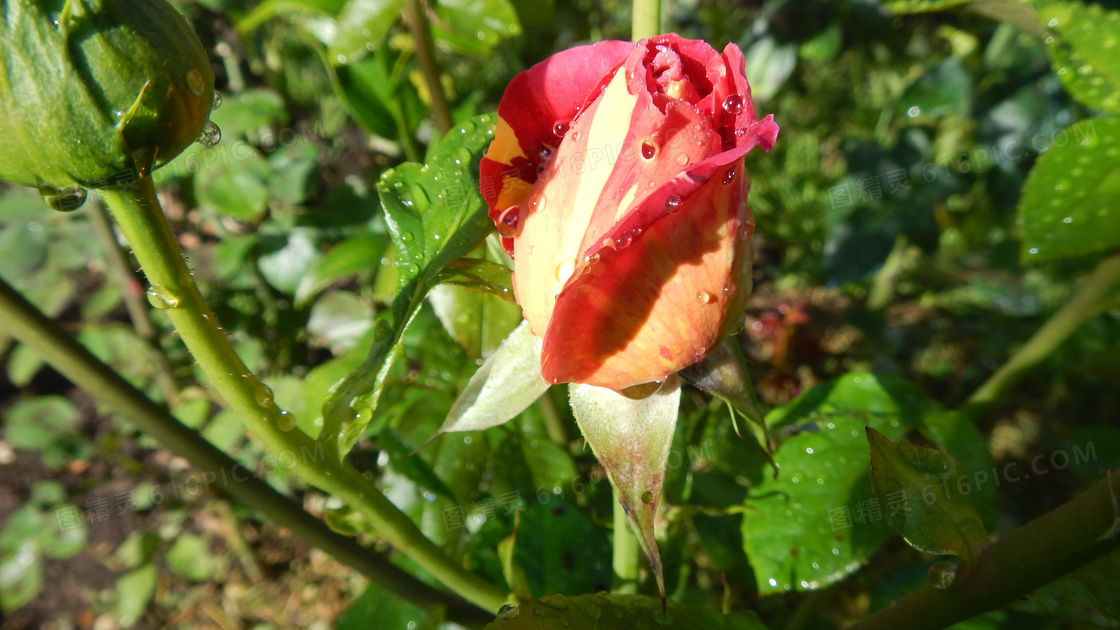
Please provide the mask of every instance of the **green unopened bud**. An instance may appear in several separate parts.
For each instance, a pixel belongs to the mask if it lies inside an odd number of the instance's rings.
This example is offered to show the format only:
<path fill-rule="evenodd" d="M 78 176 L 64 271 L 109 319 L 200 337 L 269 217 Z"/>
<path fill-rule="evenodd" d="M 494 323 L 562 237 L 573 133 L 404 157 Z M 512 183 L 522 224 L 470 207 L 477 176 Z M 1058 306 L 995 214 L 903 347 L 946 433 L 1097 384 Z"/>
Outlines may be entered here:
<path fill-rule="evenodd" d="M 0 154 L 0 179 L 39 188 L 55 207 L 80 205 L 86 188 L 118 185 L 149 174 L 151 170 L 167 163 L 198 138 L 215 140 L 216 130 L 207 119 L 214 100 L 213 77 L 204 48 L 184 18 L 164 0 L 0 0 L 0 136 L 5 144 Z"/>

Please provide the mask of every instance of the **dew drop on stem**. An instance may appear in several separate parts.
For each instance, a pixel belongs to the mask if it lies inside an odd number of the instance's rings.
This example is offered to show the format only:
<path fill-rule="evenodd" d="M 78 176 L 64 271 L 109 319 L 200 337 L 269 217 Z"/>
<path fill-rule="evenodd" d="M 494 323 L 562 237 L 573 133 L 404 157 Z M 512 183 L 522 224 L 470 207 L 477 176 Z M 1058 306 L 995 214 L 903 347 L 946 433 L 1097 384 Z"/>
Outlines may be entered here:
<path fill-rule="evenodd" d="M 216 124 L 209 120 L 207 120 L 201 132 L 196 141 L 204 146 L 211 147 L 217 144 L 221 139 L 221 130 Z"/>

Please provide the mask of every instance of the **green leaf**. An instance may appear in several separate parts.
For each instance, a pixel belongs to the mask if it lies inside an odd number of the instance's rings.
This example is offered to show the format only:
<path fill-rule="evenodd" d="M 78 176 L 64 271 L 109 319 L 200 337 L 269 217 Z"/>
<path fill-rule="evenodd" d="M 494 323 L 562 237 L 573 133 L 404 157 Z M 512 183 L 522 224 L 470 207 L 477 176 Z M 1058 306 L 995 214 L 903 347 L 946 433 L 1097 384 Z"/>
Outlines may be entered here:
<path fill-rule="evenodd" d="M 627 513 L 628 520 L 637 534 L 637 538 L 651 565 L 661 594 L 665 594 L 661 561 L 654 533 L 654 523 L 661 494 L 669 452 L 679 412 L 680 400 L 680 379 L 674 375 L 659 386 L 639 386 L 622 393 L 604 388 L 580 384 L 570 384 L 569 393 L 572 410 L 585 439 L 604 468 Z"/>
<path fill-rule="evenodd" d="M 888 523 L 913 547 L 926 553 L 957 555 L 967 562 L 973 561 L 990 540 L 972 500 L 969 475 L 962 465 L 951 457 L 935 449 L 903 442 L 895 443 L 870 427 L 866 432 L 871 452 L 871 484 L 881 505 L 897 505 L 896 509 L 886 510 Z M 963 479 L 964 486 L 957 487 Z"/>
<path fill-rule="evenodd" d="M 210 579 L 218 568 L 213 554 L 203 537 L 191 534 L 183 534 L 176 538 L 174 543 L 167 553 L 166 558 L 167 565 L 171 572 L 183 579 L 192 582 L 203 582 Z"/>
<path fill-rule="evenodd" d="M 1057 74 L 1065 87 L 1074 98 L 1091 107 L 1111 113 L 1120 113 L 1120 11 L 1103 9 L 1099 4 L 1086 5 L 1079 2 L 1055 2 L 1042 5 L 1038 10 L 1041 21 L 1048 26 L 1047 48 Z"/>
<path fill-rule="evenodd" d="M 401 12 L 403 0 L 350 0 L 338 17 L 338 29 L 328 49 L 328 56 L 332 59 L 345 59 L 353 61 L 362 57 L 375 48 L 396 22 Z"/>
<path fill-rule="evenodd" d="M 9 355 L 7 369 L 8 378 L 14 386 L 21 388 L 26 387 L 44 365 L 42 358 L 31 348 L 20 343 L 14 347 Z"/>
<path fill-rule="evenodd" d="M 975 0 L 897 0 L 885 3 L 886 8 L 893 12 L 906 14 L 939 11 L 958 6 L 968 4 Z"/>
<path fill-rule="evenodd" d="M 765 630 L 765 627 L 754 613 L 743 611 L 725 615 L 712 608 L 677 603 L 669 600 L 663 615 L 661 600 L 646 595 L 611 595 L 604 592 L 570 597 L 551 595 L 510 608 L 504 608 L 495 621 L 487 625 L 485 630 L 565 630 L 572 627 L 581 630 L 645 630 L 650 628 L 671 627 L 677 630 Z"/>
<path fill-rule="evenodd" d="M 195 193 L 200 204 L 211 208 L 220 214 L 244 221 L 252 221 L 260 217 L 266 209 L 269 196 L 267 182 L 268 169 L 263 158 L 253 149 L 246 146 L 243 158 L 231 162 L 218 148 L 202 148 L 192 152 L 186 152 L 179 158 L 190 172 L 197 172 L 195 179 Z"/>
<path fill-rule="evenodd" d="M 887 538 L 889 531 L 885 519 L 889 506 L 874 500 L 868 477 L 869 450 L 863 430 L 869 425 L 896 439 L 902 436 L 907 420 L 920 417 L 927 403 L 913 387 L 896 379 L 860 372 L 814 387 L 788 404 L 771 412 L 767 419 L 772 431 L 779 426 L 797 431 L 779 445 L 773 456 L 781 471 L 777 478 L 764 477 L 750 490 L 742 520 L 743 545 L 758 580 L 760 594 L 820 588 L 839 581 L 862 565 Z"/>
<path fill-rule="evenodd" d="M 155 565 L 149 563 L 124 575 L 118 580 L 116 590 L 117 598 L 115 611 L 120 625 L 125 628 L 129 628 L 139 620 L 146 610 L 149 602 L 154 594 L 157 587 L 158 571 Z"/>
<path fill-rule="evenodd" d="M 43 569 L 41 559 L 35 552 L 34 540 L 26 539 L 14 553 L 0 553 L 0 611 L 11 612 L 30 602 L 40 591 L 43 581 Z"/>
<path fill-rule="evenodd" d="M 418 627 L 428 614 L 424 609 L 393 593 L 387 591 L 375 582 L 370 582 L 363 593 L 336 620 L 335 630 L 368 630 L 372 628 L 409 628 Z"/>
<path fill-rule="evenodd" d="M 151 532 L 138 530 L 129 534 L 114 552 L 113 557 L 127 568 L 134 569 L 150 561 L 158 548 L 160 543 L 159 537 Z"/>
<path fill-rule="evenodd" d="M 314 344 L 327 347 L 336 352 L 347 350 L 355 346 L 370 329 L 373 313 L 371 305 L 355 294 L 345 291 L 329 291 L 321 296 L 312 307 L 307 325 L 307 330 Z"/>
<path fill-rule="evenodd" d="M 1018 599 L 1010 605 L 1013 609 L 1038 614 L 1043 614 L 1104 628 L 1115 628 L 1120 626 L 1120 551 L 1114 550 L 1111 554 L 1100 558 L 1061 578 L 1042 587 L 1025 598 Z"/>
<path fill-rule="evenodd" d="M 372 134 L 396 141 L 401 133 L 407 132 L 402 107 L 406 101 L 417 98 L 410 84 L 400 81 L 388 65 L 394 56 L 383 46 L 376 54 L 363 57 L 357 61 L 334 67 L 336 92 L 355 121 Z"/>
<path fill-rule="evenodd" d="M 237 29 L 243 33 L 253 30 L 261 24 L 271 18 L 281 14 L 294 12 L 307 11 L 318 13 L 331 17 L 337 16 L 346 4 L 346 0 L 266 0 L 257 6 L 237 23 Z"/>
<path fill-rule="evenodd" d="M 610 586 L 612 572 L 610 543 L 603 528 L 599 526 L 572 501 L 565 495 L 548 492 L 534 497 L 524 497 L 525 507 L 521 514 L 519 530 L 530 533 L 519 538 L 513 555 L 514 561 L 524 572 L 529 590 L 534 593 L 557 593 L 573 595 L 604 590 Z"/>
<path fill-rule="evenodd" d="M 521 308 L 516 304 L 502 300 L 491 294 L 469 290 L 460 285 L 440 284 L 429 293 L 428 300 L 447 332 L 473 357 L 488 357 L 496 350 L 507 336 L 523 321 Z"/>
<path fill-rule="evenodd" d="M 413 456 L 413 448 L 405 444 L 397 434 L 391 430 L 387 429 L 378 433 L 378 445 L 387 453 L 393 470 L 405 476 L 420 486 L 454 501 L 460 501 L 463 499 L 457 496 L 432 469 L 422 457 Z"/>
<path fill-rule="evenodd" d="M 493 136 L 494 116 L 488 114 L 449 132 L 426 165 L 407 163 L 384 173 L 378 185 L 378 191 L 397 252 L 398 291 L 391 304 L 388 317 L 375 323 L 373 346 L 367 361 L 344 380 L 324 404 L 324 435 L 330 443 L 336 442 L 339 454 L 347 454 L 372 417 L 383 382 L 404 330 L 419 309 L 426 294 L 434 286 L 439 273 L 448 264 L 476 248 L 493 228 L 484 203 L 477 191 L 477 166 L 483 150 Z"/>
<path fill-rule="evenodd" d="M 434 7 L 439 20 L 433 21 L 435 38 L 443 41 L 459 52 L 482 57 L 489 55 L 491 49 L 501 41 L 521 34 L 521 29 L 516 12 L 508 0 L 443 0 Z"/>
<path fill-rule="evenodd" d="M 928 70 L 909 86 L 900 98 L 896 110 L 897 115 L 915 118 L 919 116 L 937 118 L 953 115 L 964 115 L 969 111 L 971 94 L 971 77 L 958 57 L 948 57 L 938 65 Z"/>
<path fill-rule="evenodd" d="M 1024 262 L 1038 262 L 1098 253 L 1120 246 L 1120 144 L 1120 118 L 1099 117 L 1087 119 L 1064 130 L 1068 144 L 1059 147 L 1056 141 L 1038 160 L 1027 177 L 1018 210 L 1023 236 L 1020 256 Z"/>
<path fill-rule="evenodd" d="M 362 231 L 348 237 L 333 247 L 314 262 L 307 274 L 302 277 L 296 290 L 295 297 L 298 305 L 304 305 L 317 293 L 333 282 L 360 272 L 376 269 L 379 265 L 387 244 L 385 236 L 366 231 Z"/>
<path fill-rule="evenodd" d="M 260 129 L 275 124 L 287 124 L 287 112 L 283 97 L 271 89 L 263 88 L 252 88 L 237 92 L 235 96 L 226 99 L 219 109 L 212 111 L 210 118 L 222 131 L 223 139 L 229 144 L 242 138 L 253 138 Z M 252 150 L 248 147 L 239 148 L 236 153 L 226 145 L 231 155 L 240 155 L 243 150 L 246 154 Z"/>
<path fill-rule="evenodd" d="M 501 344 L 472 377 L 453 405 L 437 435 L 448 432 L 480 430 L 503 424 L 520 413 L 544 393 L 549 385 L 540 375 L 540 338 L 531 334 L 529 322 L 522 322 Z"/>
<path fill-rule="evenodd" d="M 516 561 L 515 556 L 517 533 L 516 529 L 498 544 L 497 551 L 502 564 L 503 576 L 518 600 L 527 600 L 533 598 L 528 583 L 525 572 Z"/>
<path fill-rule="evenodd" d="M 298 287 L 320 255 L 316 245 L 314 232 L 309 229 L 297 228 L 282 234 L 271 234 L 262 236 L 260 244 L 262 251 L 257 262 L 260 272 L 267 282 L 275 288 L 290 295 L 294 295 Z"/>
<path fill-rule="evenodd" d="M 459 286 L 477 292 L 481 292 L 494 295 L 510 303 L 515 303 L 513 296 L 511 270 L 504 265 L 488 260 L 472 259 L 464 258 L 448 264 L 440 274 L 439 283 Z"/>

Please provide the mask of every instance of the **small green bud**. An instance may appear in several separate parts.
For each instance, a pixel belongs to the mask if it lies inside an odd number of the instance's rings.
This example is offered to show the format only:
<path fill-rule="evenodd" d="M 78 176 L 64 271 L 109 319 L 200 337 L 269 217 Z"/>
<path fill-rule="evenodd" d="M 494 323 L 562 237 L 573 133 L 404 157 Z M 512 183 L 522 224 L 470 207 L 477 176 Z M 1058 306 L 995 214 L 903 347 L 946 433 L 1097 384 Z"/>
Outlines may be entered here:
<path fill-rule="evenodd" d="M 143 176 L 171 160 L 196 139 L 213 140 L 217 132 L 208 118 L 214 99 L 214 80 L 204 48 L 184 18 L 164 0 L 0 0 L 0 137 L 5 141 L 0 156 L 0 179 L 38 188 L 53 197 L 52 204 L 78 206 L 85 196 L 81 189 L 117 185 Z"/>

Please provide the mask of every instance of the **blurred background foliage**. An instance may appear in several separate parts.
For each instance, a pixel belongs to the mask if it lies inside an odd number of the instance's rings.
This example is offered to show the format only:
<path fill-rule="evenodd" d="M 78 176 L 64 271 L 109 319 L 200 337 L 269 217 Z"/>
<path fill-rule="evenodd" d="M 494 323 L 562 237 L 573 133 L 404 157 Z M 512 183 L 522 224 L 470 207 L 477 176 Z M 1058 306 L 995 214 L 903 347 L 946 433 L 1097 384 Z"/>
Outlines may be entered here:
<path fill-rule="evenodd" d="M 975 423 L 950 413 L 1064 302 L 1080 276 L 1116 238 L 1056 245 L 1026 242 L 1051 225 L 1020 223 L 1020 194 L 1040 154 L 1109 132 L 1119 76 L 1106 55 L 1087 73 L 1059 58 L 1107 49 L 1108 32 L 1050 30 L 1034 11 L 1067 11 L 1058 24 L 1117 24 L 1115 2 L 1094 14 L 1081 5 L 938 2 L 834 2 L 680 0 L 666 3 L 664 23 L 684 36 L 743 48 L 759 114 L 773 113 L 783 130 L 774 151 L 749 155 L 756 234 L 755 290 L 739 337 L 770 415 L 782 476 L 775 480 L 757 444 L 737 437 L 725 406 L 689 389 L 669 464 L 662 546 L 669 592 L 677 601 L 757 611 L 770 628 L 839 627 L 923 583 L 933 557 L 911 550 L 871 511 L 864 427 L 942 447 L 974 473 L 1066 452 L 1071 463 L 1001 487 L 976 487 L 975 504 L 990 531 L 1001 534 L 1057 505 L 1104 468 L 1120 464 L 1120 302 L 1114 301 Z M 320 402 L 331 385 L 361 362 L 372 342 L 371 325 L 397 291 L 397 259 L 374 187 L 381 173 L 405 160 L 422 161 L 440 137 L 400 0 L 175 0 L 210 52 L 223 104 L 211 116 L 223 132 L 217 146 L 194 145 L 155 175 L 162 201 L 200 286 L 238 350 L 309 434 L 320 430 Z M 440 613 L 405 604 L 213 491 L 189 466 L 69 385 L 28 350 L 6 338 L 0 325 L 0 524 L 0 615 L 4 628 L 300 628 L 440 627 Z M 610 586 L 611 492 L 557 389 L 513 423 L 478 433 L 444 435 L 410 457 L 438 428 L 472 371 L 520 320 L 518 307 L 491 295 L 443 285 L 409 328 L 376 414 L 350 457 L 423 531 L 484 577 L 540 595 L 591 593 Z M 265 461 L 236 418 L 222 411 L 159 311 L 134 325 L 128 304 L 144 306 L 142 284 L 109 231 L 95 196 L 79 212 L 54 213 L 30 190 L 0 186 L 0 274 L 81 339 L 96 355 L 227 452 L 342 530 L 376 545 L 359 517 Z M 613 0 L 444 0 L 427 5 L 443 85 L 456 123 L 493 110 L 510 77 L 555 51 L 581 43 L 629 36 L 630 3 Z M 1108 564 L 1017 607 L 962 624 L 962 628 L 1117 627 L 1116 576 Z M 848 507 L 851 525 L 838 531 L 829 515 Z M 473 255 L 501 262 L 504 254 L 489 246 Z M 474 195 L 448 181 L 445 195 Z M 1047 202 L 1055 189 L 1031 193 Z"/>

